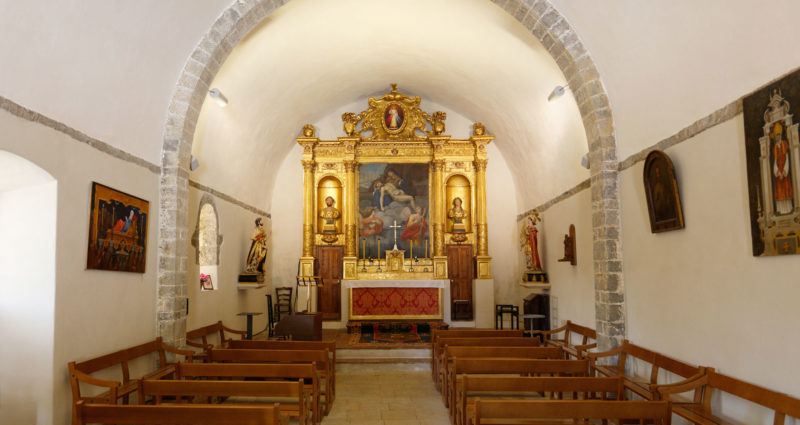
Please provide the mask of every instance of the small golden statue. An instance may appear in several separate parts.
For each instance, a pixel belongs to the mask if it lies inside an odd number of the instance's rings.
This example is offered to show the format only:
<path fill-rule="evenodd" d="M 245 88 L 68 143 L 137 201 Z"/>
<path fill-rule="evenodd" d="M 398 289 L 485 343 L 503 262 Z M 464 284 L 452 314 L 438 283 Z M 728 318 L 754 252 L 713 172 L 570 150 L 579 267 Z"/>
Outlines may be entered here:
<path fill-rule="evenodd" d="M 485 133 L 485 127 L 482 123 L 478 122 L 477 122 L 473 124 L 473 135 L 476 136 L 483 136 Z"/>
<path fill-rule="evenodd" d="M 309 138 L 314 137 L 315 137 L 315 128 L 314 126 L 310 124 L 305 124 L 302 131 L 303 137 Z"/>
<path fill-rule="evenodd" d="M 337 227 L 336 223 L 339 219 L 341 214 L 340 214 L 339 210 L 334 207 L 335 201 L 333 197 L 329 196 L 325 198 L 326 207 L 320 211 L 320 216 L 324 221 L 321 231 L 324 234 L 334 234 L 339 233 Z"/>
<path fill-rule="evenodd" d="M 466 225 L 466 221 L 469 215 L 468 211 L 462 207 L 463 200 L 459 197 L 455 197 L 452 202 L 453 207 L 448 212 L 447 216 L 452 222 L 452 231 L 453 235 L 450 239 L 455 242 L 460 243 L 467 240 L 466 233 L 469 232 Z"/>

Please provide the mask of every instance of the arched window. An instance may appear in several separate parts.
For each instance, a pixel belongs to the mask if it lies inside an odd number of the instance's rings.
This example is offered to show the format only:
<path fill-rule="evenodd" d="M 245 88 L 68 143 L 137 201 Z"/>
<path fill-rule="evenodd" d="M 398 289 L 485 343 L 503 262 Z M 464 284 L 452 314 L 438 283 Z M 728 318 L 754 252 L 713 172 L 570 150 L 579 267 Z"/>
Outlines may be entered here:
<path fill-rule="evenodd" d="M 198 215 L 197 225 L 192 239 L 192 243 L 197 249 L 196 261 L 199 267 L 198 283 L 202 291 L 216 290 L 219 284 L 218 279 L 219 249 L 222 242 L 222 237 L 219 233 L 218 226 L 218 216 L 213 198 L 206 193 L 201 200 Z"/>

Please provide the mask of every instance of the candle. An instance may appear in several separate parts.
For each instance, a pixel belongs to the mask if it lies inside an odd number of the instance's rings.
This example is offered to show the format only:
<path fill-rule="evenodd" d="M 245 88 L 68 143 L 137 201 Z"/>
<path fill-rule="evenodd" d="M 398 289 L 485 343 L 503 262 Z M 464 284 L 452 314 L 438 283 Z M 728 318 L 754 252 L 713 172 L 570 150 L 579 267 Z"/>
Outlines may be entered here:
<path fill-rule="evenodd" d="M 425 258 L 428 258 L 428 245 L 426 242 L 425 247 Z"/>
<path fill-rule="evenodd" d="M 413 240 L 414 239 L 410 240 L 410 259 L 413 259 Z"/>
<path fill-rule="evenodd" d="M 366 238 L 362 238 L 362 260 L 365 260 L 365 246 Z"/>
<path fill-rule="evenodd" d="M 382 239 L 378 238 L 378 251 L 379 249 L 378 256 L 378 260 L 380 260 L 381 256 L 381 240 Z"/>

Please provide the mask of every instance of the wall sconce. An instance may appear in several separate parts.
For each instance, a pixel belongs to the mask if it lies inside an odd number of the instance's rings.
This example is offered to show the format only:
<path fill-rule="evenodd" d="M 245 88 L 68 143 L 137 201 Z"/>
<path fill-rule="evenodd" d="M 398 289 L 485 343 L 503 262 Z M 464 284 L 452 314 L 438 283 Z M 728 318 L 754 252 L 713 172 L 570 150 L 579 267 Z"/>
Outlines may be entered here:
<path fill-rule="evenodd" d="M 564 95 L 566 89 L 564 86 L 558 85 L 553 90 L 548 97 L 548 101 L 552 102 L 554 100 Z"/>
<path fill-rule="evenodd" d="M 587 153 L 582 156 L 581 161 L 580 163 L 582 167 L 588 170 L 590 167 L 588 153 Z"/>
<path fill-rule="evenodd" d="M 200 164 L 197 158 L 193 156 L 191 156 L 190 165 L 190 171 L 194 171 L 198 169 Z"/>
<path fill-rule="evenodd" d="M 228 99 L 224 96 L 218 88 L 212 88 L 209 92 L 209 96 L 221 107 L 226 107 L 228 103 Z"/>

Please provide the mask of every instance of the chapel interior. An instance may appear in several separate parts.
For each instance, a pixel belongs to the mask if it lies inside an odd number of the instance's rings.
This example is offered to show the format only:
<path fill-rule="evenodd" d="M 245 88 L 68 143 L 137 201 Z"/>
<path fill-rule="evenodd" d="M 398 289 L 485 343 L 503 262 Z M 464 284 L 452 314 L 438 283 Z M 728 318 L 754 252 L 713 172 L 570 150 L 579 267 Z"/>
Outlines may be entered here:
<path fill-rule="evenodd" d="M 236 338 L 269 339 L 271 325 L 316 331 L 309 339 L 334 339 L 338 393 L 333 401 L 327 375 L 321 424 L 464 424 L 447 408 L 433 361 L 435 343 L 355 346 L 392 326 L 428 335 L 437 330 L 520 329 L 526 336 L 576 323 L 592 331 L 594 345 L 577 357 L 629 344 L 787 396 L 785 419 L 767 404 L 720 392 L 706 407 L 731 424 L 800 424 L 800 306 L 800 141 L 798 135 L 800 88 L 800 2 L 789 0 L 746 1 L 408 0 L 401 2 L 358 0 L 186 0 L 0 2 L 0 313 L 0 424 L 76 424 L 72 365 L 160 338 L 167 346 L 199 351 L 186 332 L 218 323 L 247 333 Z M 131 362 L 129 375 L 139 377 L 164 361 L 150 354 Z M 650 376 L 665 385 L 683 380 L 665 369 Z M 631 361 L 626 373 L 649 376 L 645 363 Z M 671 423 L 696 423 L 674 412 Z M 118 380 L 109 370 L 95 378 Z"/>

